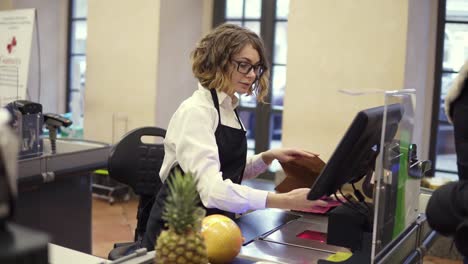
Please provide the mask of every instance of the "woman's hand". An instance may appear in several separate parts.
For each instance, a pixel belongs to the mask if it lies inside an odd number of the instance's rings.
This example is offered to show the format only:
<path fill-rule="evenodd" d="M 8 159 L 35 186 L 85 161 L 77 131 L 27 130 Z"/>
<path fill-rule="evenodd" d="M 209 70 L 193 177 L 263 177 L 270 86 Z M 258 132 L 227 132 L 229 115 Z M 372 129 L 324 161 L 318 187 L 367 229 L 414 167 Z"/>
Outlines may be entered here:
<path fill-rule="evenodd" d="M 326 206 L 328 202 L 321 200 L 308 200 L 307 196 L 310 190 L 309 188 L 300 188 L 291 191 L 287 193 L 274 193 L 272 192 L 268 193 L 266 205 L 267 208 L 272 208 L 287 209 L 301 211 L 311 211 L 314 206 Z"/>
<path fill-rule="evenodd" d="M 314 156 L 318 156 L 319 154 L 314 153 L 301 150 L 286 148 L 281 148 L 279 149 L 274 149 L 263 152 L 261 156 L 262 156 L 263 161 L 268 165 L 270 165 L 274 159 L 276 159 L 281 162 L 286 162 L 302 157 L 306 157 L 313 158 Z"/>

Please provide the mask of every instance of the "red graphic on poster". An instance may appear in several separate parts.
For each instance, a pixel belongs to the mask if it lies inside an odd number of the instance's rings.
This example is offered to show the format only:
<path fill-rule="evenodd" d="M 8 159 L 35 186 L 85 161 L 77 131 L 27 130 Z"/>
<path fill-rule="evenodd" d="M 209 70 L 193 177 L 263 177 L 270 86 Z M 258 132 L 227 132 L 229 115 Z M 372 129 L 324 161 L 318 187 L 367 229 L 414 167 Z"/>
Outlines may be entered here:
<path fill-rule="evenodd" d="M 11 54 L 11 53 L 13 49 L 17 44 L 16 39 L 16 37 L 13 37 L 11 41 L 11 43 L 7 44 L 7 49 L 9 54 Z"/>

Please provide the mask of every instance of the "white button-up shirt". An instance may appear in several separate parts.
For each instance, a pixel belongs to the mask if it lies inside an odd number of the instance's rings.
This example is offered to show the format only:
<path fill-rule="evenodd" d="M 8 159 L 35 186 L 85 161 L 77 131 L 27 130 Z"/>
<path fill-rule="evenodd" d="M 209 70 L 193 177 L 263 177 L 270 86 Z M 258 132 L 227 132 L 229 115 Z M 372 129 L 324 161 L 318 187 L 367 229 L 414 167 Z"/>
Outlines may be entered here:
<path fill-rule="evenodd" d="M 160 172 L 160 179 L 164 182 L 173 166 L 179 164 L 183 171 L 192 173 L 198 181 L 197 188 L 203 205 L 208 208 L 216 208 L 226 211 L 237 213 L 242 213 L 249 210 L 264 209 L 266 205 L 267 191 L 259 190 L 233 183 L 230 179 L 223 180 L 220 168 L 220 161 L 215 136 L 215 131 L 219 122 L 218 112 L 214 106 L 210 91 L 199 84 L 198 90 L 181 104 L 172 117 L 169 124 L 164 142 L 165 156 Z M 238 97 L 232 98 L 223 92 L 217 92 L 220 108 L 221 121 L 223 125 L 235 128 L 241 128 L 234 111 L 238 104 Z M 266 170 L 267 166 L 259 155 L 247 158 L 243 179 L 252 178 Z"/>

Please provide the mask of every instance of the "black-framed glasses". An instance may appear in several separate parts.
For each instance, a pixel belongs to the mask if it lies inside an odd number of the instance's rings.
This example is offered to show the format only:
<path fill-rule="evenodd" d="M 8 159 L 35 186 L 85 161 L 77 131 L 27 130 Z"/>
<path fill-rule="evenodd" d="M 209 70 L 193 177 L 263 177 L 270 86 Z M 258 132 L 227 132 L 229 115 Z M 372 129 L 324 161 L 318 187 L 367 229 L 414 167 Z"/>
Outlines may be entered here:
<path fill-rule="evenodd" d="M 233 60 L 237 65 L 237 70 L 239 73 L 246 74 L 250 73 L 250 72 L 253 68 L 255 75 L 256 73 L 257 78 L 261 76 L 264 72 L 265 71 L 265 67 L 261 64 L 253 65 L 247 62 Z"/>

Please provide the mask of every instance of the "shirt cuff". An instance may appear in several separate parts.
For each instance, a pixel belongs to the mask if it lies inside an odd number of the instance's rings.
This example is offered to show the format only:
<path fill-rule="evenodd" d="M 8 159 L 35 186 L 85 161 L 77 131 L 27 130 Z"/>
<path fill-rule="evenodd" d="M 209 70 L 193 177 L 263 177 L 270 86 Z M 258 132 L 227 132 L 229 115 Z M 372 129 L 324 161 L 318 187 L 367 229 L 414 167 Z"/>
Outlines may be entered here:
<path fill-rule="evenodd" d="M 268 191 L 253 189 L 252 189 L 249 194 L 249 199 L 247 200 L 251 201 L 250 204 L 251 209 L 256 210 L 261 209 L 265 209 L 266 207 L 266 203 L 268 192 Z"/>
<path fill-rule="evenodd" d="M 268 167 L 268 166 L 263 160 L 261 156 L 261 152 L 260 154 L 257 154 L 251 157 L 251 161 L 252 171 L 256 173 L 254 174 L 258 174 L 265 171 Z"/>

